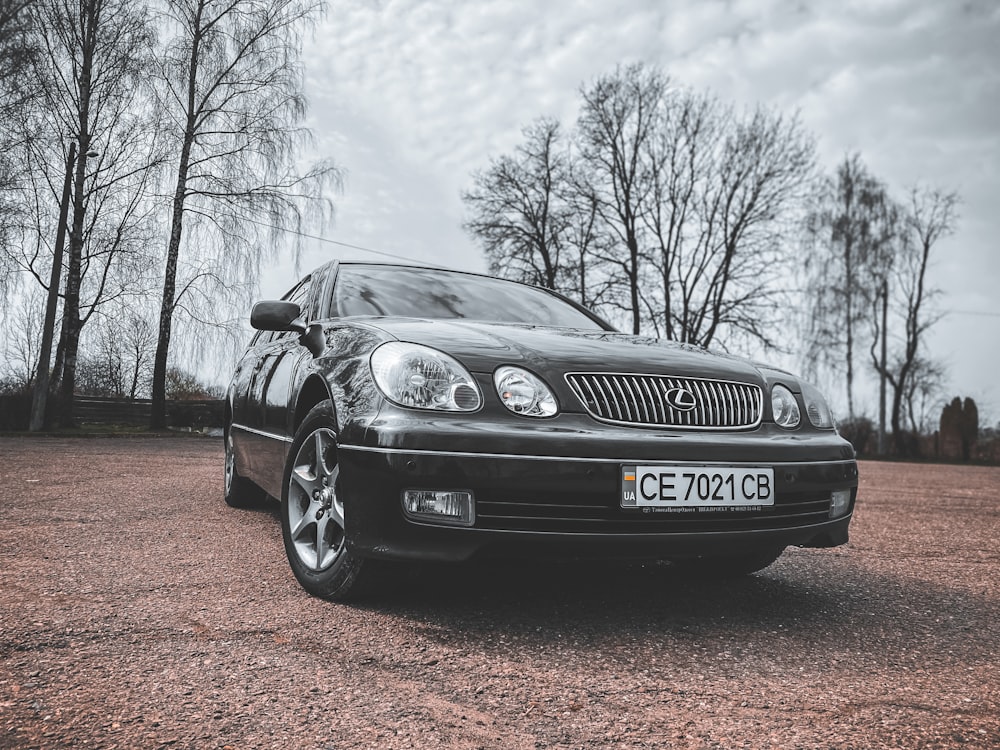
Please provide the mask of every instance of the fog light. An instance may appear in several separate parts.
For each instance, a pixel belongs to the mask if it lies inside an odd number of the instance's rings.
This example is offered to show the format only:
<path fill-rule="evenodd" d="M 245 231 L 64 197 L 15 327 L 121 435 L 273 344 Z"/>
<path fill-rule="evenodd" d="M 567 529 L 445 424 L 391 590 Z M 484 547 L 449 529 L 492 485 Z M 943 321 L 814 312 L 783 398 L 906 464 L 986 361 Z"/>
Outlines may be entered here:
<path fill-rule="evenodd" d="M 406 515 L 413 519 L 445 524 L 472 526 L 474 520 L 474 510 L 472 492 L 461 491 L 406 490 L 403 494 L 403 506 Z"/>
<path fill-rule="evenodd" d="M 839 517 L 847 513 L 850 505 L 851 495 L 851 490 L 845 489 L 831 492 L 830 518 L 835 518 Z"/>

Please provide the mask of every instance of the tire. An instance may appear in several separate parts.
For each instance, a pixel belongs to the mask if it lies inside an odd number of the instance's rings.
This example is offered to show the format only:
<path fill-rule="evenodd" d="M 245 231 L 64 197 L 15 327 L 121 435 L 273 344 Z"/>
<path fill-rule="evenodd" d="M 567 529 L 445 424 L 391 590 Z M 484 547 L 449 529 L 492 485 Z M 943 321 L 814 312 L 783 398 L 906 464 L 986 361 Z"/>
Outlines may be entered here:
<path fill-rule="evenodd" d="M 248 479 L 241 476 L 236 469 L 234 448 L 231 436 L 231 430 L 227 427 L 224 438 L 225 448 L 224 499 L 228 505 L 235 508 L 250 508 L 259 506 L 264 502 L 267 496 L 262 489 Z"/>
<path fill-rule="evenodd" d="M 373 591 L 377 562 L 357 557 L 346 548 L 343 499 L 338 497 L 339 481 L 339 466 L 337 462 L 336 427 L 332 402 L 327 400 L 317 405 L 306 415 L 293 440 L 283 477 L 281 505 L 281 518 L 284 546 L 293 573 L 302 587 L 311 594 L 328 600 L 343 601 L 358 598 Z"/>
<path fill-rule="evenodd" d="M 692 558 L 683 558 L 671 560 L 672 567 L 687 574 L 708 579 L 720 579 L 742 577 L 761 571 L 776 561 L 784 551 L 784 547 L 779 548 L 767 548 L 737 555 L 717 555 Z"/>

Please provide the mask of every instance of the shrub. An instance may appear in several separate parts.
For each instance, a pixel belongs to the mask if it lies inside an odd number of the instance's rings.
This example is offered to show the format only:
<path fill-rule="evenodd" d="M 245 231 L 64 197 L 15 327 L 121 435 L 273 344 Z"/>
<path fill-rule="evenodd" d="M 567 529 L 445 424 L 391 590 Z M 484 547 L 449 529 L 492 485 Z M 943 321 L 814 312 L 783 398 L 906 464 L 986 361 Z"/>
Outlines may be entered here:
<path fill-rule="evenodd" d="M 871 420 L 866 417 L 857 417 L 852 420 L 846 420 L 839 423 L 838 428 L 841 435 L 850 442 L 859 456 L 874 452 L 875 447 L 874 442 L 875 429 Z"/>
<path fill-rule="evenodd" d="M 32 397 L 32 390 L 26 386 L 0 381 L 0 431 L 26 431 L 29 425 Z"/>

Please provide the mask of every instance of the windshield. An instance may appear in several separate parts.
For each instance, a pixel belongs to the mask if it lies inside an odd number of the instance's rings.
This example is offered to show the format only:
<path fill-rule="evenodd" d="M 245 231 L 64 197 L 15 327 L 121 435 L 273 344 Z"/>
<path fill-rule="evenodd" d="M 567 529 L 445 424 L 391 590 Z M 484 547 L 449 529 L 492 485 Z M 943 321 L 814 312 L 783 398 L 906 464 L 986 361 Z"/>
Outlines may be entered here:
<path fill-rule="evenodd" d="M 342 317 L 358 315 L 411 317 L 437 319 L 463 319 L 599 330 L 604 330 L 595 320 L 557 296 L 538 289 L 502 280 L 443 270 L 382 266 L 342 265 L 337 274 L 333 303 L 334 314 Z"/>

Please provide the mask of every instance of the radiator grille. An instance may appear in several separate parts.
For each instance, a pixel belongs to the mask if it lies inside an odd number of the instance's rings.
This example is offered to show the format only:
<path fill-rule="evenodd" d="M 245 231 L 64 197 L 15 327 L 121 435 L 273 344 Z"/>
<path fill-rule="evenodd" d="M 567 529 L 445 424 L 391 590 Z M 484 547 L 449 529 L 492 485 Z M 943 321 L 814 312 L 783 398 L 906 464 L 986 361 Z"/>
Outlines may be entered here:
<path fill-rule="evenodd" d="M 753 428 L 760 424 L 762 412 L 762 390 L 754 384 L 694 378 L 622 373 L 570 373 L 565 379 L 591 415 L 600 420 L 622 424 L 645 426 L 666 426 L 674 428 L 728 430 Z M 668 395 L 677 388 L 693 395 L 694 408 L 684 410 L 672 405 Z"/>

